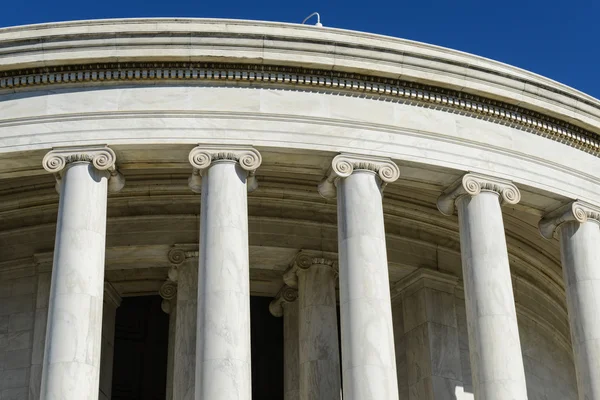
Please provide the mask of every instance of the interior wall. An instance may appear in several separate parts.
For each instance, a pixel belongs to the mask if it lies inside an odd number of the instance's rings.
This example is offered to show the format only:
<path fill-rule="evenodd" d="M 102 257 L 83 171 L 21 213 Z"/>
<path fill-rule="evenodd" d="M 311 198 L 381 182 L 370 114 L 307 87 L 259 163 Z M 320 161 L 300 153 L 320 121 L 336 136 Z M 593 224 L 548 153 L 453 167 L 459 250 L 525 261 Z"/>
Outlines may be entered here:
<path fill-rule="evenodd" d="M 542 327 L 534 321 L 518 313 L 518 324 L 525 371 L 528 396 L 528 400 L 577 400 L 576 380 L 572 352 L 568 350 L 560 343 L 560 339 L 555 339 Z M 465 392 L 473 392 L 472 383 L 466 315 L 464 299 L 457 297 L 456 302 L 456 308 L 459 333 L 459 343 Z M 456 400 L 463 400 L 462 396 Z M 464 397 L 465 400 L 473 397 Z"/>
<path fill-rule="evenodd" d="M 37 276 L 29 276 L 10 280 L 6 280 L 0 283 L 0 399 L 25 400 L 29 398 L 29 387 L 32 364 L 32 357 L 34 350 L 34 325 L 36 318 L 36 306 Z M 36 359 L 39 355 L 39 347 L 37 347 Z M 41 350 L 43 355 L 43 344 Z"/>

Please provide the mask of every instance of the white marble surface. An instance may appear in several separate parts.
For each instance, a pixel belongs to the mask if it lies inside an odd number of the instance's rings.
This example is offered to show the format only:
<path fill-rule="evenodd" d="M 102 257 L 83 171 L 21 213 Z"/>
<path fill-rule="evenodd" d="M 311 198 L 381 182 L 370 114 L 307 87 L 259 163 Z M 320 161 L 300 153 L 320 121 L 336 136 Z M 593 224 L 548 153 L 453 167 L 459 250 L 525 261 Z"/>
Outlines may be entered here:
<path fill-rule="evenodd" d="M 194 400 L 195 392 L 196 346 L 198 278 L 198 269 L 195 259 L 189 259 L 177 266 L 177 291 L 175 329 L 173 380 L 173 400 Z"/>
<path fill-rule="evenodd" d="M 567 299 L 579 395 L 579 400 L 593 400 L 600 399 L 600 221 L 594 220 L 581 223 L 574 221 L 562 224 L 559 229 L 561 246 L 561 254 Z"/>
<path fill-rule="evenodd" d="M 251 373 L 248 232 L 246 173 L 233 161 L 216 161 L 204 172 L 202 179 L 200 237 L 198 285 L 198 320 L 196 360 L 196 400 L 251 400 Z"/>
<path fill-rule="evenodd" d="M 299 387 L 300 387 L 299 354 L 299 300 L 289 302 L 283 302 L 284 334 L 284 400 L 299 400 L 300 396 Z"/>
<path fill-rule="evenodd" d="M 16 164 L 3 160 L 13 152 L 25 152 L 33 157 L 34 151 L 60 145 L 82 144 L 94 141 L 120 147 L 155 145 L 163 147 L 177 143 L 186 148 L 198 142 L 248 144 L 251 136 L 253 145 L 263 147 L 336 152 L 340 151 L 382 156 L 457 170 L 472 171 L 505 178 L 541 190 L 598 204 L 600 196 L 600 178 L 588 172 L 600 169 L 600 159 L 584 152 L 510 126 L 434 109 L 417 107 L 409 104 L 375 101 L 369 99 L 296 91 L 280 91 L 256 88 L 182 86 L 174 87 L 153 87 L 106 88 L 100 91 L 83 89 L 42 91 L 35 96 L 3 95 L 0 113 L 0 177 L 23 174 L 23 155 Z M 174 160 L 164 154 L 145 161 L 149 163 L 170 163 Z M 15 125 L 11 120 L 17 115 L 28 123 Z M 239 123 L 239 115 L 244 115 L 244 124 Z M 144 153 L 140 148 L 138 156 L 143 157 Z M 39 170 L 39 158 L 34 165 Z M 28 174 L 40 173 L 27 170 Z"/>
<path fill-rule="evenodd" d="M 339 271 L 342 354 L 343 391 L 345 400 L 363 400 L 398 399 L 398 389 L 396 371 L 393 330 L 384 225 L 380 188 L 375 174 L 367 171 L 357 171 L 348 177 L 339 180 L 337 185 L 338 211 Z"/>
<path fill-rule="evenodd" d="M 174 377 L 175 351 L 175 341 L 176 327 L 177 315 L 176 298 L 170 301 L 171 308 L 169 314 L 169 330 L 168 337 L 167 360 L 166 395 L 166 400 L 173 400 L 174 393 L 174 389 L 173 385 Z M 194 361 L 194 371 L 195 369 L 195 359 Z M 195 372 L 194 374 L 194 381 L 195 379 Z M 194 349 L 194 355 L 195 353 L 195 347 Z M 194 330 L 194 336 L 195 334 L 195 329 Z"/>
<path fill-rule="evenodd" d="M 337 307 L 335 287 L 336 276 L 332 266 L 328 265 L 315 263 L 306 269 L 298 268 L 299 337 L 300 399 L 340 399 L 341 382 L 339 348 L 337 321 Z"/>
<path fill-rule="evenodd" d="M 527 390 L 514 299 L 501 207 L 498 192 L 482 192 L 474 196 L 464 195 L 457 199 L 464 286 L 473 388 L 476 400 L 527 400 Z"/>
<path fill-rule="evenodd" d="M 483 94 L 496 99 L 510 99 L 515 103 L 528 105 L 570 120 L 576 120 L 592 126 L 599 122 L 598 100 L 566 86 L 527 71 L 494 61 L 462 52 L 407 40 L 366 33 L 329 28 L 316 28 L 312 26 L 271 22 L 207 19 L 146 19 L 122 20 L 77 21 L 0 29 L 0 42 L 6 42 L 10 50 L 0 56 L 4 69 L 18 69 L 67 63 L 112 62 L 125 59 L 163 60 L 167 57 L 196 61 L 219 59 L 232 62 L 242 59 L 270 65 L 299 65 L 310 68 L 363 73 L 370 73 L 395 79 L 399 78 Z M 168 41 L 156 36 L 156 32 L 171 32 Z M 89 40 L 87 34 L 93 34 L 101 40 Z M 22 44 L 19 40 L 29 40 Z"/>
<path fill-rule="evenodd" d="M 121 298 L 112 285 L 105 283 L 105 292 L 103 304 L 102 333 L 101 356 L 100 374 L 99 383 L 100 387 L 99 396 L 100 400 L 106 399 L 111 400 L 112 390 L 113 367 L 114 357 L 115 321 L 117 309 L 121 303 Z"/>
<path fill-rule="evenodd" d="M 94 400 L 98 398 L 102 331 L 102 317 L 104 282 L 104 265 L 108 171 L 97 171 L 89 162 L 67 164 L 62 180 L 48 317 L 41 389 L 41 400 Z"/>

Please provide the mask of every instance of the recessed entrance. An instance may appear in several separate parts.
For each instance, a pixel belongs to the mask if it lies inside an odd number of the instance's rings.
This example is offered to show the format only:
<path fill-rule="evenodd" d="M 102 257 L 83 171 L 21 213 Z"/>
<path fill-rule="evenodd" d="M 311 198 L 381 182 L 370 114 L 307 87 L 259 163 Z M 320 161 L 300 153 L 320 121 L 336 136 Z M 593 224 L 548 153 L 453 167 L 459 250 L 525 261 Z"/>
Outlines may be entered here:
<path fill-rule="evenodd" d="M 112 400 L 164 400 L 166 396 L 166 386 L 169 316 L 161 310 L 161 298 L 157 296 L 125 297 L 116 312 L 112 393 Z M 272 316 L 269 312 L 269 304 L 272 298 L 252 296 L 251 301 L 252 382 L 252 398 L 264 400 L 281 400 L 283 396 L 283 320 Z"/>
<path fill-rule="evenodd" d="M 167 362 L 169 316 L 161 310 L 161 296 L 141 296 L 124 298 L 116 313 L 112 396 L 112 400 L 164 400 L 166 396 L 166 384 Z"/>

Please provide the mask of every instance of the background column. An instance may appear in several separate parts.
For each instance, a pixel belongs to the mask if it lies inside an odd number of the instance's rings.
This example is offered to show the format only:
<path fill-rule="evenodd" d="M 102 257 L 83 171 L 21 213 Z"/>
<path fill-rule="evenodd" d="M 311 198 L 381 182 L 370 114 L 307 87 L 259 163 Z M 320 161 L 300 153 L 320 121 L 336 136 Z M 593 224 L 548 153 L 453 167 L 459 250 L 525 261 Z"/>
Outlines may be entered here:
<path fill-rule="evenodd" d="M 438 200 L 438 207 L 443 214 L 452 215 L 456 204 L 458 211 L 462 263 L 470 354 L 475 400 L 527 400 L 527 394 L 524 370 L 504 228 L 501 209 L 501 203 L 517 204 L 520 199 L 520 192 L 511 182 L 476 174 L 469 173 L 442 194 Z"/>
<path fill-rule="evenodd" d="M 177 299 L 176 303 L 177 313 L 175 332 L 174 355 L 173 400 L 193 400 L 195 392 L 196 346 L 198 277 L 198 270 L 193 259 L 189 258 L 174 268 L 175 273 L 170 274 L 177 282 Z M 174 248 L 169 255 L 169 259 L 181 259 L 181 257 L 174 257 L 173 252 L 183 252 Z"/>
<path fill-rule="evenodd" d="M 396 338 L 405 341 L 404 354 L 400 353 L 404 360 L 397 360 L 397 365 L 406 364 L 404 373 L 401 377 L 406 381 L 398 384 L 405 389 L 405 399 L 410 400 L 421 400 L 456 399 L 458 394 L 464 392 L 463 387 L 459 342 L 459 338 L 455 308 L 455 289 L 459 278 L 424 268 L 420 268 L 395 284 L 391 291 L 395 301 L 401 308 L 394 317 L 396 325 L 400 330 L 395 332 Z"/>
<path fill-rule="evenodd" d="M 301 399 L 340 399 L 341 384 L 339 348 L 337 321 L 337 307 L 335 286 L 336 274 L 333 261 L 300 253 L 296 258 L 294 265 L 284 276 L 284 281 L 290 286 L 298 288 L 299 304 L 299 344 L 300 384 L 299 391 Z"/>
<path fill-rule="evenodd" d="M 114 348 L 115 324 L 116 312 L 121 303 L 121 298 L 119 294 L 110 283 L 106 282 L 105 285 L 103 310 L 102 327 L 101 361 L 100 378 L 100 385 L 99 400 L 110 400 L 112 393 L 112 380 L 113 370 Z"/>
<path fill-rule="evenodd" d="M 200 238 L 198 280 L 196 372 L 196 400 L 251 400 L 250 308 L 247 189 L 252 188 L 248 179 L 249 172 L 253 172 L 261 163 L 260 153 L 251 148 L 241 148 L 197 147 L 191 151 L 189 158 L 195 172 L 188 182 L 193 191 L 201 190 Z"/>
<path fill-rule="evenodd" d="M 43 164 L 45 169 L 56 174 L 60 194 L 49 304 L 41 388 L 41 400 L 94 400 L 98 398 L 102 332 L 102 316 L 104 284 L 104 267 L 108 179 L 113 173 L 118 176 L 114 166 L 116 157 L 111 149 L 104 147 L 52 150 L 44 157 Z M 122 185 L 117 178 L 112 186 L 119 189 Z"/>
<path fill-rule="evenodd" d="M 600 208 L 583 202 L 577 201 L 550 214 L 540 221 L 540 230 L 546 238 L 551 239 L 555 230 L 559 230 L 562 266 L 566 290 L 567 301 L 578 386 L 579 400 L 600 400 Z"/>
<path fill-rule="evenodd" d="M 174 393 L 173 382 L 174 378 L 175 346 L 175 339 L 177 316 L 177 295 L 176 272 L 172 272 L 174 268 L 169 269 L 169 277 L 161 286 L 159 290 L 159 294 L 163 299 L 161 305 L 162 311 L 169 315 L 168 343 L 167 360 L 166 394 L 166 400 L 172 400 Z"/>
<path fill-rule="evenodd" d="M 398 400 L 398 391 L 395 358 L 393 328 L 382 201 L 382 189 L 385 184 L 395 181 L 399 176 L 399 169 L 390 159 L 342 154 L 333 158 L 331 173 L 319 186 L 319 192 L 326 197 L 336 196 L 335 185 L 337 185 L 339 274 L 341 321 L 343 392 L 344 400 Z"/>
<path fill-rule="evenodd" d="M 298 315 L 298 306 L 299 302 L 297 300 L 298 294 L 297 290 L 287 286 L 284 286 L 273 301 L 269 304 L 269 310 L 274 317 L 284 317 L 284 400 L 300 400 L 299 387 L 299 338 Z"/>

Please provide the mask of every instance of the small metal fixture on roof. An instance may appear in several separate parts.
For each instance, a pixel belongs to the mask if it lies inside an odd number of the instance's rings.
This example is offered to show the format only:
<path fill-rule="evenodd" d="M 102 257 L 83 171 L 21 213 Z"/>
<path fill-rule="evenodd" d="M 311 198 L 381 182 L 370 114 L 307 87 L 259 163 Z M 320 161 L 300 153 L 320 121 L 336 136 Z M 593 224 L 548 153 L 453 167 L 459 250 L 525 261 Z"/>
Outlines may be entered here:
<path fill-rule="evenodd" d="M 320 16 L 318 12 L 315 12 L 311 14 L 302 21 L 302 24 L 305 24 L 307 20 L 308 20 L 312 17 L 316 15 L 317 17 L 317 23 L 314 25 L 318 27 L 323 27 L 323 26 L 320 21 Z"/>

